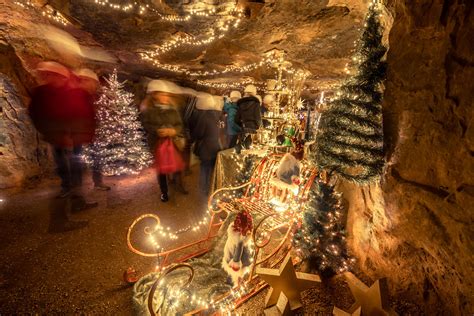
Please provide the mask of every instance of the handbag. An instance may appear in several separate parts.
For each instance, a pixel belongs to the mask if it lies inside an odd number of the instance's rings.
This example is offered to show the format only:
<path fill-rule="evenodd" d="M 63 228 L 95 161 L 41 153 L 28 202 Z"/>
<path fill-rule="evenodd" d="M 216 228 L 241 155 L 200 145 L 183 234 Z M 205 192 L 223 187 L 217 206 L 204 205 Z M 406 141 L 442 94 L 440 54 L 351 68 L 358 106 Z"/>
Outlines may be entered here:
<path fill-rule="evenodd" d="M 181 156 L 175 146 L 171 138 L 166 138 L 162 143 L 157 146 L 155 154 L 155 163 L 157 170 L 159 174 L 169 174 L 177 172 L 184 170 L 185 166 L 184 162 Z"/>
<path fill-rule="evenodd" d="M 186 139 L 184 137 L 180 136 L 176 136 L 172 138 L 174 144 L 179 151 L 183 151 L 186 145 Z"/>

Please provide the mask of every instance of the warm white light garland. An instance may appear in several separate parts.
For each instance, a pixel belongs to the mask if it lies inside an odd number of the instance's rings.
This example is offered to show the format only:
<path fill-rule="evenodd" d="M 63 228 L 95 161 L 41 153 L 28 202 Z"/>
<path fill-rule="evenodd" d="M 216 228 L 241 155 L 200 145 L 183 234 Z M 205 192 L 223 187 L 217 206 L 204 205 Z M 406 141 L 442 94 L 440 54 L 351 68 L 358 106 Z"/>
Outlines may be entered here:
<path fill-rule="evenodd" d="M 264 90 L 265 88 L 265 83 L 263 82 L 257 82 L 252 79 L 248 78 L 238 82 L 215 82 L 203 80 L 197 80 L 197 85 L 213 88 L 222 90 L 231 89 L 236 89 L 241 90 L 247 85 L 251 84 L 256 86 L 258 90 Z"/>
<path fill-rule="evenodd" d="M 38 11 L 45 17 L 57 23 L 61 24 L 65 26 L 71 24 L 68 19 L 63 16 L 60 12 L 48 4 L 42 7 L 37 7 L 32 1 L 28 0 L 23 2 L 17 1 L 14 2 L 15 4 L 25 8 L 40 10 Z"/>
<path fill-rule="evenodd" d="M 228 73 L 245 73 L 256 69 L 261 67 L 265 65 L 270 65 L 275 62 L 275 58 L 278 58 L 275 52 L 268 53 L 263 59 L 258 62 L 248 64 L 243 66 L 239 65 L 230 65 L 225 67 L 221 70 L 207 70 L 203 71 L 199 70 L 195 71 L 182 67 L 176 65 L 164 64 L 157 60 L 153 58 L 153 56 L 146 52 L 141 52 L 140 55 L 142 59 L 149 61 L 158 68 L 169 71 L 173 72 L 180 73 L 190 76 L 197 77 L 214 76 L 221 75 Z M 298 70 L 288 67 L 282 70 L 291 74 L 295 73 Z"/>
<path fill-rule="evenodd" d="M 237 28 L 241 21 L 240 14 L 236 17 L 229 17 L 225 16 L 219 19 L 215 22 L 215 26 L 210 27 L 204 34 L 206 34 L 202 38 L 198 38 L 189 34 L 181 35 L 183 33 L 180 33 L 176 36 L 160 45 L 157 49 L 148 51 L 145 54 L 150 58 L 156 58 L 165 53 L 171 50 L 185 45 L 188 46 L 201 46 L 209 44 L 213 42 L 218 39 L 223 38 L 228 31 L 232 28 Z"/>
<path fill-rule="evenodd" d="M 207 9 L 202 10 L 192 9 L 184 15 L 170 14 L 164 14 L 160 12 L 156 9 L 152 7 L 148 4 L 144 5 L 139 3 L 135 1 L 131 2 L 125 4 L 121 3 L 112 2 L 108 0 L 94 0 L 93 3 L 100 6 L 114 10 L 118 11 L 127 12 L 133 12 L 134 9 L 138 14 L 143 15 L 148 12 L 157 15 L 160 19 L 172 22 L 185 22 L 190 20 L 194 17 L 228 16 L 239 15 L 241 16 L 241 12 L 236 8 L 236 4 L 234 2 L 228 3 L 231 5 L 229 9 L 219 12 L 214 6 L 210 9 L 206 10 Z M 92 2 L 92 0 L 87 1 Z"/>
<path fill-rule="evenodd" d="M 243 73 L 251 71 L 265 65 L 265 60 L 256 63 L 252 63 L 247 65 L 241 66 L 232 65 L 224 67 L 224 69 L 219 71 L 219 70 L 202 71 L 200 70 L 194 71 L 177 65 L 165 64 L 153 58 L 148 52 L 143 52 L 139 54 L 142 59 L 150 62 L 157 68 L 173 72 L 180 73 L 190 76 L 196 77 L 200 77 L 220 75 L 228 73 Z"/>

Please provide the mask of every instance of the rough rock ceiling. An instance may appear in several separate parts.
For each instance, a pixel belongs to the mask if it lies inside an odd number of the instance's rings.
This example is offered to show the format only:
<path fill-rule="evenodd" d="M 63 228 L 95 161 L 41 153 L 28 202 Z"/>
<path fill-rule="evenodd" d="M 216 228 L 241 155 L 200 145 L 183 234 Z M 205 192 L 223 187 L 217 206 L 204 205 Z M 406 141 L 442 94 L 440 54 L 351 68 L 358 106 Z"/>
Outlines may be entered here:
<path fill-rule="evenodd" d="M 260 61 L 264 53 L 274 48 L 285 51 L 287 59 L 297 68 L 304 68 L 312 73 L 307 85 L 315 91 L 328 88 L 337 83 L 347 75 L 344 69 L 352 55 L 355 41 L 360 33 L 360 29 L 367 6 L 368 0 L 270 0 L 253 2 L 246 0 L 238 0 L 238 8 L 247 8 L 237 28 L 230 27 L 223 37 L 206 44 L 198 46 L 185 45 L 169 50 L 156 58 L 161 64 L 172 65 L 195 71 L 219 71 L 228 66 L 242 66 Z M 37 0 L 31 2 L 34 7 L 22 7 L 10 0 L 2 18 L 8 29 L 8 41 L 23 54 L 38 55 L 44 58 L 54 58 L 54 53 L 44 48 L 40 41 L 33 40 L 38 37 L 32 24 L 47 23 L 45 18 L 40 16 L 38 8 L 53 7 L 70 19 L 72 26 L 62 27 L 76 37 L 81 44 L 91 46 L 102 46 L 118 59 L 120 70 L 132 76 L 167 77 L 191 86 L 198 78 L 218 82 L 235 82 L 244 77 L 260 81 L 275 77 L 275 71 L 267 67 L 259 67 L 249 72 L 195 77 L 161 69 L 140 57 L 139 52 L 152 51 L 175 36 L 193 36 L 193 40 L 208 38 L 208 32 L 227 18 L 218 16 L 194 17 L 187 21 L 168 21 L 160 18 L 160 14 L 187 15 L 190 10 L 215 9 L 218 14 L 236 2 L 232 0 L 175 0 L 133 1 L 140 5 L 150 5 L 144 14 L 139 14 L 136 6 L 127 12 L 99 5 L 93 0 Z M 108 70 L 114 65 L 99 63 L 94 63 L 96 69 Z M 133 0 L 107 0 L 112 3 L 125 5 Z M 236 17 L 226 19 L 234 22 Z M 70 64 L 80 63 L 71 60 Z"/>

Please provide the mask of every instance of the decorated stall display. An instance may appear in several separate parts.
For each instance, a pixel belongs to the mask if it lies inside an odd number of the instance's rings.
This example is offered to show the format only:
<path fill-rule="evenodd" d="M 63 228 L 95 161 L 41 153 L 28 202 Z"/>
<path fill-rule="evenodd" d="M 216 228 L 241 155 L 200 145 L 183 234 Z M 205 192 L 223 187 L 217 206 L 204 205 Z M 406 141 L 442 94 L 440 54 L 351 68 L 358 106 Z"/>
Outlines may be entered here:
<path fill-rule="evenodd" d="M 253 229 L 253 220 L 251 215 L 247 211 L 243 210 L 238 213 L 233 223 L 227 228 L 227 240 L 224 248 L 224 252 L 222 260 L 222 266 L 229 276 L 231 284 L 238 285 L 249 272 L 253 254 L 251 233 Z"/>
<path fill-rule="evenodd" d="M 284 135 L 285 139 L 282 145 L 284 146 L 291 147 L 292 145 L 291 138 L 293 138 L 296 134 L 297 125 L 296 127 L 294 123 L 292 124 L 288 124 L 283 126 L 283 131 L 282 135 Z"/>
<path fill-rule="evenodd" d="M 310 114 L 300 113 L 304 107 L 304 101 L 300 98 L 306 78 L 310 75 L 307 71 L 300 69 L 291 69 L 292 64 L 285 60 L 285 55 L 283 51 L 272 50 L 271 52 L 275 57 L 271 65 L 275 69 L 277 74 L 276 79 L 268 80 L 266 92 L 267 93 L 263 99 L 262 111 L 263 115 L 262 120 L 262 125 L 258 132 L 258 143 L 262 146 L 266 146 L 273 152 L 282 153 L 289 152 L 292 145 L 291 139 L 296 136 L 303 139 L 305 133 L 307 117 L 306 116 Z"/>
<path fill-rule="evenodd" d="M 287 152 L 283 157 L 277 170 L 276 174 L 278 179 L 283 182 L 287 184 L 291 184 L 293 183 L 298 184 L 299 180 L 299 173 L 300 167 L 298 161 L 293 154 Z"/>
<path fill-rule="evenodd" d="M 273 195 L 272 190 L 274 183 L 271 179 L 276 176 L 281 159 L 281 155 L 272 155 L 262 159 L 255 168 L 249 181 L 234 187 L 220 189 L 214 192 L 209 199 L 209 211 L 211 216 L 199 222 L 208 226 L 207 233 L 200 239 L 184 245 L 179 244 L 169 249 L 162 249 L 163 245 L 167 244 L 162 237 L 168 237 L 171 243 L 178 236 L 179 232 L 173 233 L 161 226 L 159 218 L 154 214 L 146 214 L 136 219 L 130 228 L 127 237 L 127 243 L 132 251 L 143 256 L 159 258 L 156 271 L 141 278 L 134 286 L 134 300 L 140 313 L 155 315 L 171 315 L 202 312 L 226 314 L 260 291 L 268 285 L 254 272 L 257 267 L 277 268 L 291 248 L 291 234 L 294 230 L 294 225 L 298 222 L 310 188 L 317 175 L 316 169 L 305 161 L 299 163 L 299 182 L 291 174 L 284 175 L 293 179 L 294 192 L 285 191 L 286 207 L 281 209 L 274 207 L 268 203 Z M 141 251 L 134 246 L 131 237 L 135 227 L 142 225 L 152 217 L 157 225 L 146 224 L 143 232 L 151 237 L 157 251 Z M 294 165 L 290 162 L 289 166 L 292 170 Z"/>
<path fill-rule="evenodd" d="M 299 190 L 301 171 L 302 167 L 301 162 L 304 152 L 304 142 L 299 140 L 294 139 L 294 147 L 291 153 L 285 154 L 280 161 L 274 177 L 271 181 L 273 192 L 273 196 L 270 203 L 281 209 L 288 203 L 288 198 L 297 195 Z M 288 192 L 292 193 L 289 196 Z"/>

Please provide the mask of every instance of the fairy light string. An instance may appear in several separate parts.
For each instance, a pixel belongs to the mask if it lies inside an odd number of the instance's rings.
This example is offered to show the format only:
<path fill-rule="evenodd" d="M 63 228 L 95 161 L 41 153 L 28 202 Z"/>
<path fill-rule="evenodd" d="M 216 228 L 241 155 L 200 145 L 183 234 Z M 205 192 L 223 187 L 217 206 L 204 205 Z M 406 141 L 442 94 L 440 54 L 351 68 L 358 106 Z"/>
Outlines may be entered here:
<path fill-rule="evenodd" d="M 66 17 L 57 10 L 50 5 L 48 4 L 45 5 L 40 7 L 36 6 L 31 0 L 27 0 L 22 2 L 20 1 L 15 1 L 14 4 L 23 7 L 21 8 L 36 10 L 43 16 L 54 22 L 55 22 L 64 26 L 70 25 L 71 23 Z"/>
<path fill-rule="evenodd" d="M 215 41 L 215 40 L 223 38 L 230 29 L 238 27 L 241 21 L 240 13 L 235 18 L 231 16 L 223 16 L 218 18 L 213 26 L 203 32 L 205 35 L 199 37 L 188 34 L 179 34 L 161 44 L 157 49 L 145 52 L 146 56 L 152 59 L 155 59 L 161 55 L 182 46 L 195 46 L 195 47 L 207 45 Z"/>
<path fill-rule="evenodd" d="M 121 11 L 127 13 L 137 13 L 140 15 L 149 14 L 153 14 L 164 20 L 172 22 L 185 22 L 190 20 L 195 17 L 208 17 L 231 16 L 241 12 L 241 10 L 237 9 L 235 2 L 230 2 L 222 5 L 226 8 L 221 9 L 214 7 L 207 9 L 207 7 L 203 9 L 189 8 L 186 13 L 182 15 L 174 14 L 166 14 L 162 13 L 149 4 L 142 4 L 136 1 L 131 1 L 127 3 L 119 3 L 114 1 L 104 0 L 86 0 L 89 2 L 101 7 L 110 9 L 116 11 Z"/>

